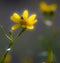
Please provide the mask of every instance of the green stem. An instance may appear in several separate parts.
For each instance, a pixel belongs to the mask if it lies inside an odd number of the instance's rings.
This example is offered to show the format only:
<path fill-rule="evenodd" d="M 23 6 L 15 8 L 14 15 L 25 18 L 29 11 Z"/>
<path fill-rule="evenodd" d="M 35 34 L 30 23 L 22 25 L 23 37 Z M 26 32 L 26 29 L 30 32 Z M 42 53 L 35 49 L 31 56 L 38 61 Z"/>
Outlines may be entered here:
<path fill-rule="evenodd" d="M 6 34 L 6 33 L 2 25 L 0 25 L 1 30 L 2 30 L 4 35 L 10 40 L 12 39 Z"/>
<path fill-rule="evenodd" d="M 22 31 L 16 36 L 17 37 L 11 40 L 10 41 L 9 45 L 7 49 L 9 48 L 13 48 L 12 47 L 15 42 L 21 35 L 26 29 L 22 29 Z M 9 52 L 10 51 L 6 51 L 1 60 L 0 63 L 4 63 L 4 61 L 6 57 Z"/>
<path fill-rule="evenodd" d="M 20 36 L 26 29 L 24 27 L 20 33 L 18 33 L 18 34 L 14 39 L 13 41 L 15 42 Z"/>
<path fill-rule="evenodd" d="M 4 61 L 6 57 L 9 52 L 10 51 L 6 51 L 4 55 L 3 55 L 1 60 L 0 63 L 4 63 Z M 11 48 L 13 44 L 13 42 L 11 40 L 8 46 L 8 48 Z"/>
<path fill-rule="evenodd" d="M 50 49 L 48 51 L 47 63 L 53 63 L 53 51 L 54 50 Z"/>

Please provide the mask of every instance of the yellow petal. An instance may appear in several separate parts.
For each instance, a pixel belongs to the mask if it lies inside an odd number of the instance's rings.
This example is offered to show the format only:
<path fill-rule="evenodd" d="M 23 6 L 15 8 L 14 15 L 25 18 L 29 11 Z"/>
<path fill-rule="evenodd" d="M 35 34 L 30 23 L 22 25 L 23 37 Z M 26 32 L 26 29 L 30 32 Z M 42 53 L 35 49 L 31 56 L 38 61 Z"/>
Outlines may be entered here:
<path fill-rule="evenodd" d="M 41 2 L 40 5 L 40 9 L 42 12 L 47 11 L 48 11 L 48 6 L 45 2 Z"/>
<path fill-rule="evenodd" d="M 35 24 L 37 22 L 37 18 L 36 21 L 35 19 L 33 24 Z"/>
<path fill-rule="evenodd" d="M 54 4 L 50 5 L 50 7 L 51 11 L 55 11 L 57 7 L 57 5 L 55 4 Z"/>
<path fill-rule="evenodd" d="M 30 21 L 34 20 L 36 18 L 36 14 L 32 14 L 28 19 Z"/>
<path fill-rule="evenodd" d="M 28 26 L 25 28 L 30 29 L 32 29 L 30 30 L 34 29 L 34 26 Z"/>
<path fill-rule="evenodd" d="M 28 10 L 24 10 L 23 15 L 24 20 L 25 19 L 28 18 Z"/>
<path fill-rule="evenodd" d="M 36 20 L 31 20 L 33 21 L 28 21 L 28 24 L 32 25 L 36 23 L 38 21 Z"/>
<path fill-rule="evenodd" d="M 20 26 L 20 24 L 16 24 L 12 26 L 11 29 L 11 30 L 15 30 L 19 28 Z"/>
<path fill-rule="evenodd" d="M 13 13 L 13 14 L 10 18 L 13 22 L 18 23 L 20 22 L 20 17 L 17 13 Z"/>

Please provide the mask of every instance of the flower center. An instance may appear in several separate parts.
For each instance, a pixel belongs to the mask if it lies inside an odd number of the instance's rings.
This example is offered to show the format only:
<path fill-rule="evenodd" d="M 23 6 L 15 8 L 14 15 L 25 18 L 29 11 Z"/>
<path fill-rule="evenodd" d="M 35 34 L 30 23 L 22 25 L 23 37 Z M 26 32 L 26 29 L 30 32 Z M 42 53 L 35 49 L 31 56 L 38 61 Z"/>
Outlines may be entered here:
<path fill-rule="evenodd" d="M 20 24 L 26 26 L 27 24 L 26 19 L 25 21 L 22 15 L 21 18 Z"/>
<path fill-rule="evenodd" d="M 24 19 L 21 15 L 21 19 L 23 20 Z"/>

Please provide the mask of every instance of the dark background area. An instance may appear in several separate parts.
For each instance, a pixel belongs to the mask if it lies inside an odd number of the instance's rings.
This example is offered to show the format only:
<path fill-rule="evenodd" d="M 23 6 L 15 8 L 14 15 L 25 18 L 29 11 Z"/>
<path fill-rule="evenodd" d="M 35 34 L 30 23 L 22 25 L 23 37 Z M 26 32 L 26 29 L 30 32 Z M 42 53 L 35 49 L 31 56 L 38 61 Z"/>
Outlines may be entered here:
<path fill-rule="evenodd" d="M 43 23 L 43 18 L 40 12 L 39 7 L 40 2 L 44 1 L 49 4 L 51 4 L 56 3 L 58 7 L 55 15 L 54 23 L 54 27 L 57 29 L 59 26 L 60 28 L 60 0 L 0 0 L 0 24 L 2 24 L 6 32 L 9 33 L 10 27 L 14 24 L 10 19 L 10 15 L 11 17 L 12 13 L 16 12 L 20 14 L 22 14 L 25 9 L 27 9 L 29 11 L 29 15 L 33 14 L 34 13 L 38 14 L 37 15 L 38 22 L 37 23 L 35 26 L 35 29 L 30 31 L 30 30 L 25 32 L 21 37 L 14 45 L 10 53 L 11 53 L 12 57 L 12 59 L 11 63 L 20 63 L 20 60 L 22 60 L 22 57 L 27 54 L 34 56 L 35 56 L 35 60 L 36 58 L 36 56 L 39 52 L 43 51 L 43 48 L 38 39 L 40 36 L 41 35 L 46 32 L 45 31 L 45 29 L 46 31 L 45 26 Z M 8 43 L 9 45 L 9 40 L 6 38 L 5 37 L 0 29 L 0 49 L 4 54 L 5 48 L 6 50 Z M 58 45 L 60 41 L 60 35 L 59 38 L 56 39 L 59 40 L 54 43 L 54 47 L 53 48 L 56 55 L 56 56 L 58 63 L 60 63 L 60 45 Z M 17 32 L 21 29 L 17 30 L 16 29 L 15 34 L 17 34 Z M 33 62 L 37 63 L 35 61 Z"/>

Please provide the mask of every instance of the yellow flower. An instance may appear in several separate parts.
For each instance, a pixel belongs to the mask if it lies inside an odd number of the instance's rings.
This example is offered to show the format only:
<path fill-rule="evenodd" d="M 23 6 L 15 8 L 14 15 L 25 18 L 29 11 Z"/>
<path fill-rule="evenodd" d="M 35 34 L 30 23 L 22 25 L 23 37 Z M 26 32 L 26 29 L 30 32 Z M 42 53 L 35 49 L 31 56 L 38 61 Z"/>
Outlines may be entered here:
<path fill-rule="evenodd" d="M 29 18 L 28 15 L 28 10 L 24 10 L 23 14 L 21 16 L 16 13 L 13 13 L 13 14 L 10 18 L 12 21 L 16 23 L 16 24 L 11 27 L 11 30 L 15 30 L 21 27 L 23 28 L 30 29 L 34 29 L 34 25 L 37 21 L 38 20 L 34 18 L 36 18 L 36 14 L 32 14 Z"/>
<path fill-rule="evenodd" d="M 41 2 L 40 4 L 40 8 L 41 12 L 47 12 L 56 11 L 57 6 L 58 5 L 54 4 L 49 5 L 44 2 Z"/>
<path fill-rule="evenodd" d="M 5 57 L 4 63 L 9 63 L 11 60 L 11 55 L 9 54 L 7 54 L 6 59 Z"/>
<path fill-rule="evenodd" d="M 25 56 L 22 61 L 22 63 L 33 63 L 33 59 L 29 56 L 30 57 L 26 56 Z"/>

